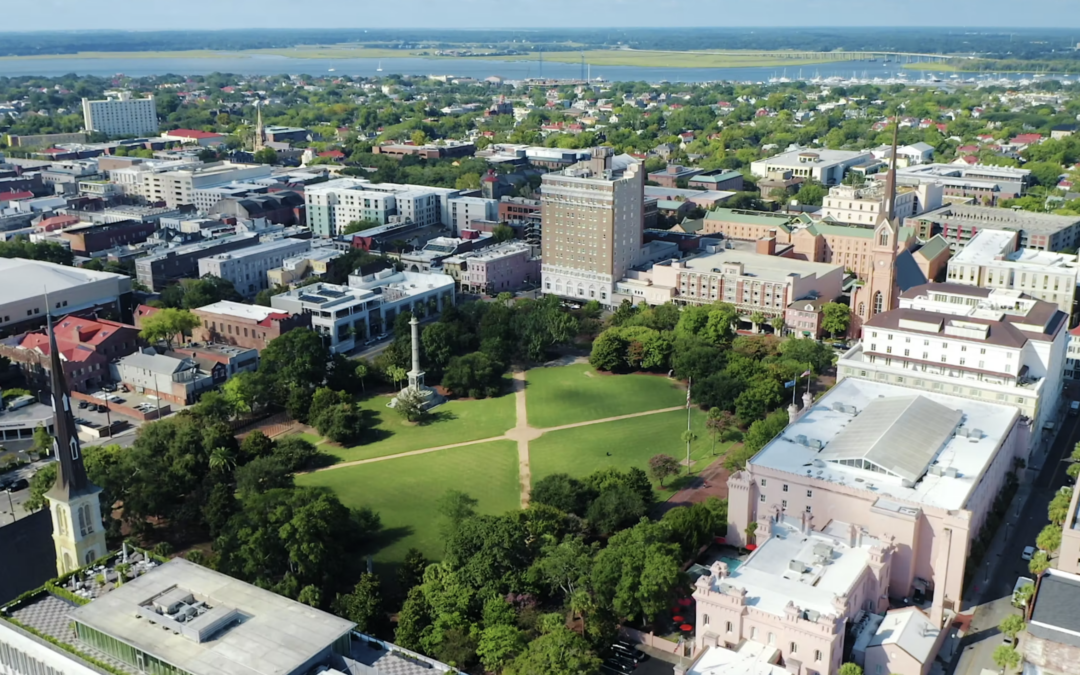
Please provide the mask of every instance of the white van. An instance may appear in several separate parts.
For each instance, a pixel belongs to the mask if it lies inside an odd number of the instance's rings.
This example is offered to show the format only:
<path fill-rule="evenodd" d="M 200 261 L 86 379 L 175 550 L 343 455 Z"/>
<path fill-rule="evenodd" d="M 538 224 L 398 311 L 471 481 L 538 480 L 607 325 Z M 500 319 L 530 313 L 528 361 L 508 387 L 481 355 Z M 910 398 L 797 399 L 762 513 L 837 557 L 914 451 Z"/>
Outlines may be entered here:
<path fill-rule="evenodd" d="M 1068 411 L 1069 416 L 1077 416 L 1080 411 L 1080 401 L 1073 400 L 1070 404 L 1069 413 Z"/>

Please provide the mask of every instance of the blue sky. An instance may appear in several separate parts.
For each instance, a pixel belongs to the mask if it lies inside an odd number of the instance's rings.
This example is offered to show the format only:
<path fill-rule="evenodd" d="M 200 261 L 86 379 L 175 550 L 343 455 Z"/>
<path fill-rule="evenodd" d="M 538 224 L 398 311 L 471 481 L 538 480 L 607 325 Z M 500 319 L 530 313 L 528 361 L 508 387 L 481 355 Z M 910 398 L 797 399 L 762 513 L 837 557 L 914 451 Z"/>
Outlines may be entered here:
<path fill-rule="evenodd" d="M 506 27 L 675 26 L 679 25 L 720 26 L 901 26 L 1080 27 L 1080 0 L 917 0 L 765 0 L 761 2 L 730 0 L 324 0 L 314 3 L 299 3 L 294 0 L 43 0 L 0 0 L 4 7 L 0 30 L 145 29 L 184 29 L 246 26 L 258 28 L 371 27 Z"/>

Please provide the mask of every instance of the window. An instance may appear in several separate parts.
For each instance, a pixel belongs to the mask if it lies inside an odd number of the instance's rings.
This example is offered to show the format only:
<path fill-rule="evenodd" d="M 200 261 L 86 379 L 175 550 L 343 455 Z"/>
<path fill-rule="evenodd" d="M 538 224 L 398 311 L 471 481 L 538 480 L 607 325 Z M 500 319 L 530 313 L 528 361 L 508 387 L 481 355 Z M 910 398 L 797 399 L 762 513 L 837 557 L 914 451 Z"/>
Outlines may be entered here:
<path fill-rule="evenodd" d="M 782 509 L 786 509 L 788 504 L 787 501 L 788 500 L 782 500 Z"/>
<path fill-rule="evenodd" d="M 730 634 L 733 630 L 733 626 L 731 622 L 727 622 L 726 625 L 726 632 Z"/>
<path fill-rule="evenodd" d="M 761 487 L 765 487 L 766 485 L 766 479 L 762 478 L 760 482 Z"/>
<path fill-rule="evenodd" d="M 783 492 L 788 492 L 789 490 L 789 485 L 787 484 L 783 484 L 782 489 Z"/>
<path fill-rule="evenodd" d="M 809 489 L 808 489 L 806 494 L 808 498 L 812 498 L 813 496 L 813 491 Z"/>
<path fill-rule="evenodd" d="M 808 504 L 805 508 L 805 512 L 807 513 L 811 513 L 812 511 L 812 507 L 809 505 Z"/>
<path fill-rule="evenodd" d="M 751 627 L 750 638 L 752 640 L 756 640 L 757 638 L 757 628 L 755 627 Z"/>
<path fill-rule="evenodd" d="M 759 498 L 760 503 L 761 502 L 765 502 L 766 500 L 766 496 L 765 494 L 761 494 Z"/>
<path fill-rule="evenodd" d="M 815 650 L 814 657 L 815 662 L 820 662 L 822 659 L 822 652 L 819 650 Z"/>
<path fill-rule="evenodd" d="M 789 651 L 792 655 L 793 654 L 797 653 L 797 645 L 795 642 L 791 642 L 789 646 Z"/>
<path fill-rule="evenodd" d="M 876 314 L 883 312 L 883 295 L 879 290 L 874 296 L 873 313 Z"/>

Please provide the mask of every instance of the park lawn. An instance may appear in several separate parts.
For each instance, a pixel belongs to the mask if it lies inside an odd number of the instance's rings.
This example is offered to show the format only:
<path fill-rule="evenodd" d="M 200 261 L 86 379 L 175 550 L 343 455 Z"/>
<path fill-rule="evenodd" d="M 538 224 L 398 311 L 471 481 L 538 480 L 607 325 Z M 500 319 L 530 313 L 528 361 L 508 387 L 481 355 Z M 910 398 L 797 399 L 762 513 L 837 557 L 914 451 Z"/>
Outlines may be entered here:
<path fill-rule="evenodd" d="M 601 469 L 612 467 L 620 469 L 635 467 L 648 471 L 648 460 L 656 454 L 667 454 L 681 461 L 685 460 L 686 448 L 680 437 L 686 428 L 686 412 L 682 410 L 549 432 L 530 443 L 530 469 L 533 483 L 551 474 L 562 473 L 581 478 Z M 725 453 L 730 443 L 717 443 L 714 457 L 712 440 L 705 428 L 706 414 L 696 408 L 691 411 L 691 427 L 699 439 L 691 444 L 692 469 L 696 473 Z M 666 486 L 673 479 L 668 479 L 663 489 L 653 480 L 658 501 L 666 499 L 673 493 Z"/>
<path fill-rule="evenodd" d="M 410 547 L 420 548 L 430 559 L 439 559 L 443 551 L 439 519 L 436 514 L 436 502 L 449 489 L 461 490 L 478 500 L 477 512 L 483 514 L 501 514 L 520 507 L 520 495 L 517 444 L 512 441 L 495 441 L 481 444 L 296 476 L 297 484 L 303 486 L 322 486 L 333 490 L 347 507 L 368 506 L 379 513 L 384 528 L 383 545 L 374 555 L 375 561 L 385 566 L 399 564 Z M 391 574 L 383 579 L 394 579 Z"/>
<path fill-rule="evenodd" d="M 320 445 L 320 450 L 334 458 L 336 463 L 379 457 L 427 448 L 498 437 L 515 425 L 515 401 L 513 392 L 496 398 L 475 400 L 452 400 L 432 410 L 432 421 L 419 425 L 409 424 L 395 411 L 385 406 L 391 399 L 387 396 L 374 396 L 357 403 L 364 413 L 368 429 L 364 443 L 350 448 L 342 448 L 335 445 Z"/>
<path fill-rule="evenodd" d="M 325 440 L 324 437 L 317 434 L 308 433 L 304 432 L 299 432 L 301 433 L 290 434 L 289 437 L 296 437 L 301 438 L 315 445 L 317 445 Z"/>
<path fill-rule="evenodd" d="M 686 403 L 686 391 L 667 378 L 653 375 L 615 375 L 601 374 L 586 364 L 559 367 L 540 368 L 527 371 L 527 383 L 526 394 L 529 425 L 536 428 L 546 428 L 678 406 Z"/>

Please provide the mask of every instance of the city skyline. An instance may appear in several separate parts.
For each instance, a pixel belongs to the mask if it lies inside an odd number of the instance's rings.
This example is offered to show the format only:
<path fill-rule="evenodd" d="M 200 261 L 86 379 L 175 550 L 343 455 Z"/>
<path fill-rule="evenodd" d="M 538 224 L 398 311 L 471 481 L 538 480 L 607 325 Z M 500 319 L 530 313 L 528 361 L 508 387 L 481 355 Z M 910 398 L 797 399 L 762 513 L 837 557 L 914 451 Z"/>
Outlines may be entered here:
<path fill-rule="evenodd" d="M 391 6 L 345 0 L 326 0 L 315 13 L 294 13 L 295 6 L 282 0 L 237 0 L 228 3 L 194 0 L 184 3 L 137 3 L 133 0 L 104 0 L 90 5 L 72 0 L 51 0 L 6 8 L 6 31 L 79 30 L 155 30 L 208 28 L 206 16 L 213 15 L 213 27 L 284 28 L 464 28 L 583 27 L 640 28 L 688 25 L 704 27 L 764 27 L 760 10 L 750 6 L 721 7 L 716 13 L 701 13 L 700 4 L 689 0 L 616 0 L 588 3 L 554 0 L 542 4 L 530 3 L 515 7 L 491 0 L 466 0 L 452 5 L 424 0 L 401 0 Z M 1005 13 L 1014 6 L 1002 0 L 954 0 L 945 4 L 934 0 L 915 0 L 899 5 L 877 5 L 869 12 L 866 4 L 855 0 L 775 0 L 768 27 L 868 27 L 945 26 L 1007 29 L 1080 27 L 1080 5 L 1072 0 L 1031 0 L 1020 17 Z"/>

